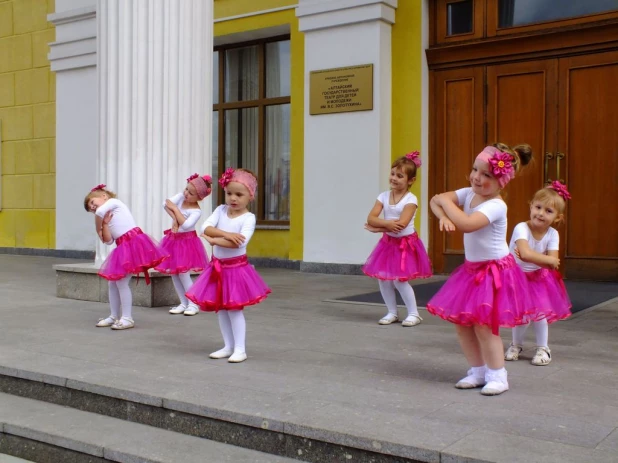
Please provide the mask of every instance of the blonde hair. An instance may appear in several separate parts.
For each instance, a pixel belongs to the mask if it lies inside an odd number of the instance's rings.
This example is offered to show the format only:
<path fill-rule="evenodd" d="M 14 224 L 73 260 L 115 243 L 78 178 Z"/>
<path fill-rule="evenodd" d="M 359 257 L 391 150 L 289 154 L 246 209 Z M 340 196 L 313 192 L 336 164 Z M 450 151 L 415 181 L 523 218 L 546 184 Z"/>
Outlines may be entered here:
<path fill-rule="evenodd" d="M 557 226 L 561 225 L 564 221 L 564 213 L 566 209 L 566 201 L 553 188 L 545 187 L 536 192 L 530 202 L 530 206 L 535 202 L 539 202 L 546 206 L 553 207 L 558 213 L 557 217 L 554 223 Z"/>
<path fill-rule="evenodd" d="M 104 194 L 105 194 L 110 198 L 116 198 L 116 194 L 113 192 L 106 189 L 100 188 L 102 189 L 97 189 L 88 193 L 84 199 L 84 207 L 87 212 L 91 212 L 90 211 L 88 204 L 90 200 L 94 197 L 100 197 Z"/>
<path fill-rule="evenodd" d="M 416 177 L 417 167 L 415 163 L 404 155 L 396 159 L 391 165 L 391 169 L 401 168 L 406 175 L 408 181 Z"/>

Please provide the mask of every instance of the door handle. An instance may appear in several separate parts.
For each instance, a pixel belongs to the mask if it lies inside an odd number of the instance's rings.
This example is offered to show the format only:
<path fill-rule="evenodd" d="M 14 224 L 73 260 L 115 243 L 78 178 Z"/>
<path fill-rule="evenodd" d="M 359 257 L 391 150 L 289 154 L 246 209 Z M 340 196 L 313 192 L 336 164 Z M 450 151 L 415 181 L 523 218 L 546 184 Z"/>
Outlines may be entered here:
<path fill-rule="evenodd" d="M 548 184 L 552 182 L 551 178 L 549 178 L 548 169 L 548 165 L 550 160 L 554 158 L 554 154 L 550 152 L 546 152 L 544 156 L 544 171 L 545 179 L 543 183 Z"/>
<path fill-rule="evenodd" d="M 565 184 L 565 180 L 560 177 L 560 161 L 565 158 L 565 154 L 563 153 L 558 152 L 557 154 L 556 152 L 556 175 L 560 183 Z"/>

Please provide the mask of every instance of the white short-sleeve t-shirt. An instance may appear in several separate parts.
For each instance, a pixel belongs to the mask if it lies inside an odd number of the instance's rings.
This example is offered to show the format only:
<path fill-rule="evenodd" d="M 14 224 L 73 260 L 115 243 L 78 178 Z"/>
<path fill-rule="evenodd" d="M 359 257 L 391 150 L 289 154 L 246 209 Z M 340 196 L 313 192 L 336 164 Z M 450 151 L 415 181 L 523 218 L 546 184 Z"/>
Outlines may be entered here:
<path fill-rule="evenodd" d="M 184 209 L 182 206 L 184 202 L 184 193 L 179 193 L 168 199 L 172 202 L 179 208 L 179 210 L 186 220 L 183 224 L 179 226 L 178 232 L 186 232 L 195 230 L 195 226 L 201 216 L 201 208 Z M 163 203 L 163 207 L 165 208 L 165 203 Z"/>
<path fill-rule="evenodd" d="M 523 239 L 527 241 L 530 248 L 535 251 L 541 254 L 544 254 L 548 251 L 559 251 L 559 234 L 557 230 L 550 226 L 541 240 L 536 240 L 532 234 L 532 232 L 526 222 L 522 222 L 515 227 L 511 239 L 509 249 L 511 253 L 515 256 L 517 263 L 524 272 L 531 272 L 540 269 L 541 267 L 533 263 L 525 262 L 521 261 L 514 253 L 515 249 L 517 246 L 516 242 Z"/>
<path fill-rule="evenodd" d="M 507 222 L 507 207 L 505 202 L 499 198 L 495 198 L 484 202 L 473 208 L 470 207 L 471 202 L 475 195 L 471 187 L 455 190 L 457 196 L 459 205 L 463 205 L 463 210 L 468 216 L 475 212 L 480 212 L 486 216 L 489 220 L 489 225 L 470 233 L 464 233 L 464 239 L 465 259 L 471 262 L 477 262 L 501 259 L 509 254 L 509 249 L 506 242 Z"/>
<path fill-rule="evenodd" d="M 246 237 L 244 242 L 239 248 L 226 248 L 214 245 L 213 250 L 213 255 L 218 258 L 230 258 L 240 256 L 246 254 L 246 247 L 250 240 L 255 230 L 256 222 L 255 215 L 249 212 L 237 217 L 232 218 L 228 217 L 228 205 L 220 205 L 215 210 L 206 220 L 203 226 L 203 232 L 207 227 L 211 226 L 223 231 L 234 233 L 238 233 Z"/>
<path fill-rule="evenodd" d="M 384 220 L 398 220 L 407 204 L 419 205 L 415 195 L 409 192 L 407 192 L 397 204 L 393 205 L 389 204 L 391 193 L 390 190 L 383 192 L 376 199 L 382 203 L 383 207 Z M 415 212 L 410 222 L 406 228 L 397 233 L 387 232 L 388 235 L 395 237 L 401 237 L 410 235 L 415 232 L 414 223 L 416 212 Z"/>
<path fill-rule="evenodd" d="M 112 238 L 115 240 L 137 226 L 137 225 L 128 207 L 121 201 L 114 198 L 110 198 L 103 204 L 96 209 L 95 214 L 100 217 L 103 218 L 108 211 L 112 212 L 113 216 L 108 225 Z"/>

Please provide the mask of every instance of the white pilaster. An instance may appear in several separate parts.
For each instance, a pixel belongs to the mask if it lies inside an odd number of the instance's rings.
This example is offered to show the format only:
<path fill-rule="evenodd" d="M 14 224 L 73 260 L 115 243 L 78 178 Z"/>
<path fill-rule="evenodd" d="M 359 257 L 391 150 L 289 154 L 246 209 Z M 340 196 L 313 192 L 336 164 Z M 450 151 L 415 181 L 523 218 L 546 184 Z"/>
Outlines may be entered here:
<path fill-rule="evenodd" d="M 97 73 L 99 80 L 99 133 L 97 167 L 98 181 L 105 183 L 129 206 L 139 226 L 146 232 L 159 239 L 170 220 L 161 207 L 163 200 L 184 187 L 186 177 L 195 172 L 202 174 L 209 171 L 212 164 L 210 147 L 212 106 L 211 95 L 212 76 L 213 0 L 98 0 L 98 38 Z M 107 247 L 97 244 L 97 264 L 106 256 Z M 209 202 L 205 201 L 203 211 L 206 216 L 210 211 Z"/>
<path fill-rule="evenodd" d="M 50 44 L 49 58 L 51 65 L 51 71 L 56 73 L 56 248 L 64 250 L 94 250 L 96 240 L 92 216 L 86 213 L 82 205 L 82 200 L 89 188 L 96 184 L 97 120 L 96 33 L 96 0 L 56 0 L 56 13 L 48 15 L 48 20 L 56 26 L 56 41 Z"/>
<path fill-rule="evenodd" d="M 395 20 L 396 0 L 300 0 L 297 10 L 300 30 L 305 33 L 305 106 L 304 155 L 305 163 L 304 226 L 304 245 L 303 260 L 308 262 L 360 264 L 364 262 L 377 240 L 377 236 L 362 229 L 366 218 L 379 193 L 387 189 L 391 155 L 391 88 L 392 84 L 391 55 L 391 27 Z M 309 75 L 310 71 L 364 64 L 374 64 L 373 88 L 374 92 L 373 110 L 369 111 L 320 115 L 309 115 Z"/>

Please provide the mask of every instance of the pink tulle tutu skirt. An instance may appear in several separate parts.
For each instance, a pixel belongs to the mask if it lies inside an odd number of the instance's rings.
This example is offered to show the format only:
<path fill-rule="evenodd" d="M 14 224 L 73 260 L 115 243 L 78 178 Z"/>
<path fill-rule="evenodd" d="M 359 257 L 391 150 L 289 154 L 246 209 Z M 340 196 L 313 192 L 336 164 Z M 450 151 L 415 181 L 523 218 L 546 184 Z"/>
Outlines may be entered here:
<path fill-rule="evenodd" d="M 403 237 L 393 237 L 385 233 L 380 240 L 368 258 L 361 270 L 368 276 L 382 280 L 393 280 L 406 281 L 421 278 L 427 278 L 432 275 L 431 264 L 422 242 L 418 237 L 417 232 Z"/>
<path fill-rule="evenodd" d="M 572 305 L 563 282 L 562 277 L 558 271 L 543 268 L 532 272 L 526 272 L 525 275 L 528 281 L 529 291 L 532 297 L 536 312 L 532 320 L 538 320 L 545 319 L 550 323 L 567 318 L 571 315 L 571 310 Z"/>
<path fill-rule="evenodd" d="M 201 272 L 208 266 L 208 259 L 203 244 L 195 231 L 176 233 L 171 232 L 171 230 L 165 230 L 164 235 L 159 247 L 160 251 L 165 255 L 170 256 L 154 268 L 159 272 L 169 274 L 174 274 L 185 273 L 190 271 Z"/>
<path fill-rule="evenodd" d="M 511 327 L 527 323 L 535 318 L 534 303 L 530 294 L 527 277 L 517 265 L 514 257 L 510 254 L 498 260 L 479 262 L 466 262 L 455 270 L 444 285 L 427 304 L 427 309 L 430 313 L 453 323 L 465 326 L 484 325 L 491 327 L 494 334 L 498 334 L 500 327 Z"/>
<path fill-rule="evenodd" d="M 264 300 L 271 291 L 254 268 L 248 262 L 246 255 L 224 259 L 213 258 L 210 264 L 195 282 L 185 296 L 199 306 L 204 311 L 235 310 L 241 310 L 246 306 L 254 305 Z"/>
<path fill-rule="evenodd" d="M 110 281 L 117 281 L 129 274 L 139 275 L 140 273 L 144 273 L 147 283 L 149 283 L 148 273 L 148 269 L 153 268 L 161 263 L 168 256 L 160 250 L 156 241 L 142 231 L 139 227 L 135 227 L 124 234 L 115 240 L 117 246 L 106 259 L 99 270 L 98 275 Z"/>

